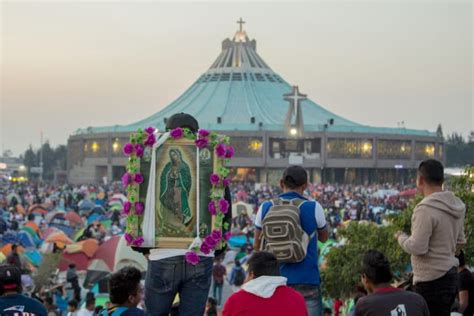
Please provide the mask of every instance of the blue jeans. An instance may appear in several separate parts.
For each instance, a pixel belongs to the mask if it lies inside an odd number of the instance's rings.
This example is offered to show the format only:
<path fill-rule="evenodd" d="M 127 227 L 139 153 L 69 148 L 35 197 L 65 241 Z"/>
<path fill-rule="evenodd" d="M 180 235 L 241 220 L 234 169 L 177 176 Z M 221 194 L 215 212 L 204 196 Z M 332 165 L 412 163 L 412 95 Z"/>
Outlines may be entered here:
<path fill-rule="evenodd" d="M 300 293 L 303 297 L 305 301 L 308 314 L 308 316 L 322 316 L 323 305 L 322 304 L 322 299 L 320 291 L 320 287 L 315 285 L 310 285 L 301 284 L 297 285 L 288 285 Z"/>
<path fill-rule="evenodd" d="M 184 256 L 177 256 L 156 261 L 149 261 L 145 284 L 145 299 L 146 315 L 161 316 L 168 316 L 177 293 L 179 293 L 179 315 L 190 316 L 203 315 L 204 313 L 211 282 L 213 259 L 208 257 L 201 257 L 201 261 L 196 266 L 186 263 Z"/>
<path fill-rule="evenodd" d="M 213 295 L 217 302 L 217 305 L 221 305 L 222 301 L 222 298 L 223 284 L 218 284 L 214 282 L 213 287 Z"/>

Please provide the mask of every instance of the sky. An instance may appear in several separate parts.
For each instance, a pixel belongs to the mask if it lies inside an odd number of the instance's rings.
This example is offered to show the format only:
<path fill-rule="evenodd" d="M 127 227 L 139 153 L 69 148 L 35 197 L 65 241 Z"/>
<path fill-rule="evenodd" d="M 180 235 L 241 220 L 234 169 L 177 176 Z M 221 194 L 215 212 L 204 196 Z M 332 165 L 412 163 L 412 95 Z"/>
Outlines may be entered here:
<path fill-rule="evenodd" d="M 336 114 L 357 122 L 374 126 L 396 127 L 402 120 L 407 128 L 435 130 L 440 122 L 445 133 L 456 131 L 466 135 L 474 129 L 473 90 L 473 6 L 472 1 L 380 1 L 282 2 L 147 2 L 139 1 L 117 2 L 107 1 L 1 2 L 0 57 L 0 149 L 11 149 L 16 156 L 23 153 L 28 146 L 39 147 L 41 132 L 52 145 L 66 144 L 69 136 L 78 128 L 131 123 L 152 115 L 178 97 L 210 66 L 220 52 L 222 40 L 233 36 L 238 27 L 235 21 L 242 17 L 247 23 L 243 26 L 250 38 L 257 40 L 257 51 L 272 69 L 314 101 Z"/>

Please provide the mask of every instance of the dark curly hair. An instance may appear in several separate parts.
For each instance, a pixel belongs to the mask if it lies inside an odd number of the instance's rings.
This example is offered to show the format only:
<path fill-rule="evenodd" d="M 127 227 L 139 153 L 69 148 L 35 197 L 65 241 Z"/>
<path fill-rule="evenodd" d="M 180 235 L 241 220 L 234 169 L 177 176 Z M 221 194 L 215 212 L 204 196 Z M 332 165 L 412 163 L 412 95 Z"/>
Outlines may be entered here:
<path fill-rule="evenodd" d="M 116 305 L 121 305 L 127 302 L 130 295 L 136 295 L 139 288 L 141 277 L 141 272 L 137 268 L 133 267 L 126 267 L 121 269 L 112 275 L 109 280 L 109 292 L 111 304 L 112 303 Z"/>

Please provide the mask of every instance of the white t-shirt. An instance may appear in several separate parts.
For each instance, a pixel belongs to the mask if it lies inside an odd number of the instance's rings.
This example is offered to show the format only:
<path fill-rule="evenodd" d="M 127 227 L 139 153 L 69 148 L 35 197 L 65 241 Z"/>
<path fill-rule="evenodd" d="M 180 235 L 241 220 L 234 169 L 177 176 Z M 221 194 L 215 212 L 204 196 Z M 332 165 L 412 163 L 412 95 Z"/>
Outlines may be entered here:
<path fill-rule="evenodd" d="M 94 316 L 94 311 L 90 311 L 85 308 L 84 308 L 80 310 L 79 310 L 77 314 L 77 316 Z"/>
<path fill-rule="evenodd" d="M 325 217 L 324 210 L 320 204 L 314 200 L 315 204 L 315 216 L 318 230 L 324 229 L 327 225 Z M 262 214 L 262 210 L 263 202 L 260 206 L 256 216 L 255 222 L 255 226 L 260 229 L 262 228 L 262 220 L 263 222 Z M 303 202 L 303 204 L 311 201 L 307 201 Z"/>

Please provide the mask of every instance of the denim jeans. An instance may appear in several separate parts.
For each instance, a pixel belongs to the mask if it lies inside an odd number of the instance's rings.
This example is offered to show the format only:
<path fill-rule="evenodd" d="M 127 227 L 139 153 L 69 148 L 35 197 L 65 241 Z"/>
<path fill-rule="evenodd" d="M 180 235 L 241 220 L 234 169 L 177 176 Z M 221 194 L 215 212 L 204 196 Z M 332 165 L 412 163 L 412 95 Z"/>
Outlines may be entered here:
<path fill-rule="evenodd" d="M 222 301 L 223 284 L 218 284 L 214 282 L 213 287 L 213 296 L 216 300 L 217 301 L 217 305 L 221 305 Z"/>
<path fill-rule="evenodd" d="M 322 302 L 322 298 L 320 292 L 320 286 L 306 285 L 303 284 L 299 285 L 288 285 L 300 293 L 304 298 L 306 305 L 308 316 L 322 316 L 322 308 L 323 310 Z"/>
<path fill-rule="evenodd" d="M 420 282 L 415 285 L 415 292 L 423 296 L 428 306 L 431 316 L 449 316 L 457 294 L 458 277 L 457 268 L 454 267 L 443 276 L 435 280 L 426 282 Z"/>
<path fill-rule="evenodd" d="M 185 262 L 184 256 L 178 256 L 155 261 L 149 261 L 145 285 L 145 299 L 146 315 L 161 316 L 167 316 L 171 308 L 177 292 L 180 298 L 179 307 L 179 315 L 188 316 L 203 315 L 204 313 L 211 282 L 212 270 L 212 258 L 206 257 L 201 257 L 199 263 L 194 266 Z"/>

